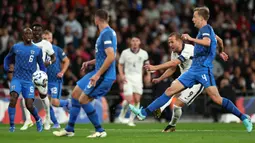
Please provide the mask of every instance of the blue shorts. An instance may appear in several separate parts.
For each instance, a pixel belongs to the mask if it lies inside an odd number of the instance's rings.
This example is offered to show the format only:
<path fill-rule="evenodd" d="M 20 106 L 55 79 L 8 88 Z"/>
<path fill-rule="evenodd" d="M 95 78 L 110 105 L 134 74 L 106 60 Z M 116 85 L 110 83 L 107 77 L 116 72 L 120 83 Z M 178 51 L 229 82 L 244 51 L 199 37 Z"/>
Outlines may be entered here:
<path fill-rule="evenodd" d="M 186 72 L 181 75 L 178 79 L 186 88 L 190 88 L 191 87 L 195 84 L 200 83 L 206 88 L 210 86 L 216 86 L 216 85 L 215 81 L 214 76 L 211 69 L 209 68 L 203 67 L 205 68 L 190 69 Z"/>
<path fill-rule="evenodd" d="M 22 93 L 22 96 L 25 98 L 34 98 L 34 85 L 31 79 L 31 81 L 20 80 L 16 78 L 14 78 L 11 80 L 10 87 L 10 92 L 14 92 L 13 91 L 19 94 Z"/>
<path fill-rule="evenodd" d="M 107 94 L 111 88 L 113 83 L 116 80 L 110 79 L 104 79 L 104 77 L 103 76 L 99 78 L 96 84 L 96 86 L 91 86 L 90 83 L 90 79 L 95 73 L 96 75 L 96 71 L 93 71 L 87 74 L 81 79 L 77 82 L 77 84 L 83 91 L 86 95 L 90 97 L 95 98 L 103 96 Z"/>
<path fill-rule="evenodd" d="M 51 98 L 55 98 L 59 99 L 61 97 L 62 89 L 62 81 L 60 81 L 58 82 L 53 83 L 53 82 L 48 83 L 48 95 L 52 96 L 51 97 Z"/>

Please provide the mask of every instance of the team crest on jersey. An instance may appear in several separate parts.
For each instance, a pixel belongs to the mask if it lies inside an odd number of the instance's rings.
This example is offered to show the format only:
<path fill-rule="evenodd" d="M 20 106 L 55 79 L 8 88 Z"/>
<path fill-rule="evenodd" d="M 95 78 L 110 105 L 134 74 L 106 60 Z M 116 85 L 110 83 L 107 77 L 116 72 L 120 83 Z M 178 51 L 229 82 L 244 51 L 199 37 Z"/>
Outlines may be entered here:
<path fill-rule="evenodd" d="M 36 52 L 33 50 L 30 51 L 32 55 L 33 54 Z"/>

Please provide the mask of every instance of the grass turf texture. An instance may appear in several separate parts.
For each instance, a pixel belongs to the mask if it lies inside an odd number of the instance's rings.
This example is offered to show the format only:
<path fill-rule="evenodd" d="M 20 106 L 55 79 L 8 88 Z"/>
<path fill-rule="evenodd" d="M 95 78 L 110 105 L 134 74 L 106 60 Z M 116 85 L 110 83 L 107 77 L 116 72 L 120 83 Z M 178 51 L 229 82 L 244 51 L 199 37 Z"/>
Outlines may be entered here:
<path fill-rule="evenodd" d="M 109 135 L 105 138 L 87 139 L 86 136 L 94 132 L 92 125 L 88 124 L 76 124 L 75 137 L 55 137 L 52 133 L 54 130 L 40 132 L 40 133 L 36 131 L 35 125 L 26 131 L 21 131 L 18 129 L 22 126 L 16 126 L 16 130 L 13 134 L 9 132 L 9 126 L 7 125 L 0 124 L 0 143 L 26 143 L 30 142 L 37 143 L 87 143 L 85 142 L 94 143 L 158 143 L 162 143 L 166 142 L 171 143 L 255 143 L 255 132 L 247 133 L 243 125 L 241 124 L 228 124 L 206 123 L 182 123 L 178 124 L 176 132 L 168 133 L 161 133 L 161 130 L 168 124 L 164 123 L 140 123 L 135 127 L 129 127 L 123 124 L 103 124 L 103 125 Z"/>

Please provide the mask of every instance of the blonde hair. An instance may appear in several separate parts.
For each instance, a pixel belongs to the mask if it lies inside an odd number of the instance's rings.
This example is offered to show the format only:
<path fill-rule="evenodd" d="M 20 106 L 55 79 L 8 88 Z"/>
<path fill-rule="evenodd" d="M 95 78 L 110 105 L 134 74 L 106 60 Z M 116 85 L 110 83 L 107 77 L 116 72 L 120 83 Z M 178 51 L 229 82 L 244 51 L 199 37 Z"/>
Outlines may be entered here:
<path fill-rule="evenodd" d="M 204 6 L 202 7 L 197 7 L 194 9 L 194 13 L 196 11 L 199 13 L 197 14 L 201 16 L 207 21 L 209 19 L 210 15 L 210 11 L 208 7 Z"/>

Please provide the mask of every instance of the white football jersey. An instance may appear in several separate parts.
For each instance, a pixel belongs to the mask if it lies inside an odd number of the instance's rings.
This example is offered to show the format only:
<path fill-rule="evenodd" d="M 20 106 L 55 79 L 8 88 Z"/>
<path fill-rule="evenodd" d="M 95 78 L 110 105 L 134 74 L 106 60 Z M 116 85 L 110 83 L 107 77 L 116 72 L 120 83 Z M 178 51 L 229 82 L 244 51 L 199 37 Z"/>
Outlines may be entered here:
<path fill-rule="evenodd" d="M 43 54 L 42 56 L 44 63 L 48 57 L 46 56 L 50 56 L 54 54 L 54 51 L 51 43 L 46 40 L 43 40 L 37 43 L 31 42 L 34 44 L 38 47 L 42 49 L 42 54 Z M 39 66 L 36 67 L 39 69 Z"/>
<path fill-rule="evenodd" d="M 145 50 L 141 49 L 137 52 L 139 53 L 133 53 L 129 47 L 128 49 L 124 50 L 121 55 L 119 61 L 119 63 L 124 65 L 124 71 L 126 79 L 131 82 L 140 83 L 142 84 L 143 82 L 143 67 L 146 61 L 147 63 L 148 61 L 148 54 Z"/>
<path fill-rule="evenodd" d="M 184 44 L 184 46 L 181 52 L 181 54 L 175 53 L 177 52 L 172 52 L 171 55 L 171 60 L 176 59 L 180 59 L 182 63 L 180 64 L 179 65 L 181 73 L 182 74 L 187 71 L 190 67 L 192 63 L 192 59 L 194 55 L 194 46 L 190 44 Z"/>

